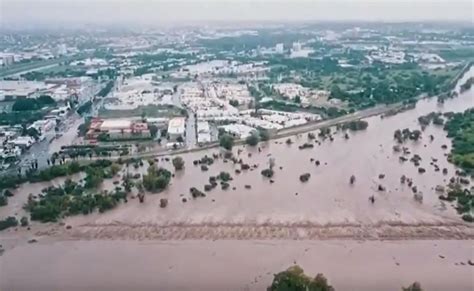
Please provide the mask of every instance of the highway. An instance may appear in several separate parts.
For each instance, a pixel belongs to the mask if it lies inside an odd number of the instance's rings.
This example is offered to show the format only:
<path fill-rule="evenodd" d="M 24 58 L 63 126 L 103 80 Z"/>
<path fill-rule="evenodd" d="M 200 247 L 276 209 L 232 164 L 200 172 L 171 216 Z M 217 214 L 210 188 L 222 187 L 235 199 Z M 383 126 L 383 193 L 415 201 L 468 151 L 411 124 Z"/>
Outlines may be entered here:
<path fill-rule="evenodd" d="M 39 70 L 47 68 L 56 66 L 63 62 L 67 62 L 76 60 L 87 57 L 83 55 L 77 55 L 79 56 L 67 57 L 63 57 L 52 59 L 37 61 L 33 61 L 28 63 L 18 64 L 14 64 L 10 66 L 0 69 L 0 78 L 8 77 L 16 75 L 24 74 L 28 72 Z"/>

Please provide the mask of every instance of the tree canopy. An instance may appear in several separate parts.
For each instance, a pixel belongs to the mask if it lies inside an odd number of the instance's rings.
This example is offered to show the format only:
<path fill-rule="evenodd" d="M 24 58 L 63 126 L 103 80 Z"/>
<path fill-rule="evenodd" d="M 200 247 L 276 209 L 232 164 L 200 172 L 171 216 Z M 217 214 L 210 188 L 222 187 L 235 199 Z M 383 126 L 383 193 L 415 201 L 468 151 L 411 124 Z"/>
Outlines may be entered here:
<path fill-rule="evenodd" d="M 301 267 L 297 266 L 293 266 L 284 271 L 274 275 L 274 279 L 271 285 L 267 289 L 267 291 L 334 291 L 335 289 L 330 285 L 326 279 L 323 274 L 318 274 L 314 279 L 306 275 Z"/>
<path fill-rule="evenodd" d="M 224 148 L 228 150 L 231 150 L 234 144 L 234 140 L 232 136 L 228 134 L 223 134 L 219 139 L 219 145 Z"/>
<path fill-rule="evenodd" d="M 56 104 L 55 100 L 51 97 L 46 95 L 41 95 L 40 97 L 36 98 L 23 98 L 17 99 L 14 103 L 12 107 L 12 111 L 29 111 L 38 110 L 46 106 L 51 106 Z"/>

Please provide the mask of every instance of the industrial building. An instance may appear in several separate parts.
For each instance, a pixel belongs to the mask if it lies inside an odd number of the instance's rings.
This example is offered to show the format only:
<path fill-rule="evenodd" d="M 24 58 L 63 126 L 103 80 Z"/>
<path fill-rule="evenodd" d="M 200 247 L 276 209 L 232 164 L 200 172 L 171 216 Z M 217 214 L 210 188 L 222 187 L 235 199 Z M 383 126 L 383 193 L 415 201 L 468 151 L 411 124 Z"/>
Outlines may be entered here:
<path fill-rule="evenodd" d="M 139 122 L 135 122 L 131 120 L 123 119 L 99 119 L 97 118 L 92 120 L 89 129 L 85 138 L 93 140 L 98 139 L 100 135 L 106 135 L 110 140 L 131 139 L 143 139 L 151 137 L 149 129 L 147 123 Z"/>

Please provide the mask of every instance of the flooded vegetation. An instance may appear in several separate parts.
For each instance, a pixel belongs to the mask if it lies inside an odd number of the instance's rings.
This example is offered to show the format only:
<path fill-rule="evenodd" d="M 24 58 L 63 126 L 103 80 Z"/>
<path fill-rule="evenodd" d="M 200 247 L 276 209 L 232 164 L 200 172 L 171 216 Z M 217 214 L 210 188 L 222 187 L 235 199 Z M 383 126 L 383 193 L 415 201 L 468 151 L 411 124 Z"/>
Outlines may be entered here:
<path fill-rule="evenodd" d="M 231 139 L 223 138 L 227 150 L 214 149 L 168 157 L 159 157 L 147 160 L 121 159 L 116 163 L 107 165 L 98 170 L 93 166 L 81 166 L 73 171 L 62 169 L 74 164 L 57 165 L 47 172 L 40 172 L 39 179 L 28 178 L 30 182 L 44 181 L 80 172 L 86 173 L 75 181 L 65 180 L 22 185 L 13 191 L 17 203 L 15 211 L 6 211 L 10 206 L 0 208 L 1 214 L 22 213 L 24 205 L 33 220 L 53 221 L 60 217 L 74 215 L 65 223 L 79 226 L 88 225 L 84 230 L 105 227 L 111 223 L 136 224 L 215 226 L 230 226 L 245 225 L 249 227 L 241 235 L 258 235 L 249 228 L 267 225 L 274 225 L 276 229 L 259 237 L 271 236 L 291 226 L 321 227 L 335 225 L 342 227 L 356 227 L 362 224 L 377 225 L 408 225 L 417 226 L 458 225 L 462 221 L 455 211 L 467 214 L 472 196 L 466 188 L 471 179 L 469 175 L 459 178 L 459 172 L 448 160 L 449 150 L 455 151 L 450 157 L 458 165 L 459 137 L 452 145 L 443 128 L 434 124 L 438 117 L 449 120 L 447 126 L 458 119 L 445 117 L 445 112 L 460 112 L 474 105 L 474 101 L 469 91 L 440 105 L 433 99 L 420 100 L 415 109 L 382 119 L 376 116 L 359 121 L 292 137 L 234 147 Z M 56 210 L 52 220 L 45 220 L 34 214 L 48 209 L 49 197 L 68 196 L 67 210 Z M 92 189 L 101 195 L 87 194 L 83 200 L 77 198 L 78 189 Z M 411 236 L 401 228 L 393 233 L 395 237 Z M 460 192 L 455 187 L 461 180 L 464 186 Z M 346 231 L 334 229 L 340 235 Z M 31 200 L 30 194 L 40 198 Z M 463 216 L 468 222 L 471 217 Z M 64 194 L 56 195 L 57 190 Z M 75 205 L 76 199 L 81 206 Z"/>

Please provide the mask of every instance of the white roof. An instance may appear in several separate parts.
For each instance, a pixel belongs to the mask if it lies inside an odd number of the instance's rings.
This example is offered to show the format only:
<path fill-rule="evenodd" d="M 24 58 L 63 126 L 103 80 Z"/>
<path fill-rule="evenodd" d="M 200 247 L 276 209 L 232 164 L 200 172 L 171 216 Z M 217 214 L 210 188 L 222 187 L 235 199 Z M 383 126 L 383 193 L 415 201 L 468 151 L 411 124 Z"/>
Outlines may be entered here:
<path fill-rule="evenodd" d="M 168 126 L 168 133 L 171 134 L 180 134 L 184 133 L 185 129 L 185 118 L 183 117 L 177 117 L 170 120 Z"/>
<path fill-rule="evenodd" d="M 101 129 L 103 130 L 120 129 L 124 128 L 122 129 L 130 128 L 131 126 L 131 122 L 130 120 L 122 119 L 105 119 L 101 125 Z"/>
<path fill-rule="evenodd" d="M 16 138 L 12 140 L 11 139 L 11 143 L 18 145 L 28 145 L 33 144 L 35 140 L 32 137 L 28 136 L 20 136 Z"/>
<path fill-rule="evenodd" d="M 197 127 L 198 133 L 208 133 L 210 131 L 210 127 L 208 122 L 204 121 L 200 121 L 197 123 Z"/>

